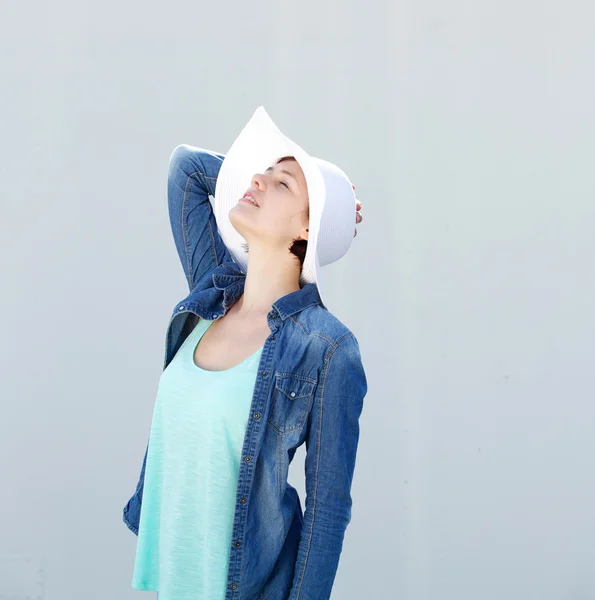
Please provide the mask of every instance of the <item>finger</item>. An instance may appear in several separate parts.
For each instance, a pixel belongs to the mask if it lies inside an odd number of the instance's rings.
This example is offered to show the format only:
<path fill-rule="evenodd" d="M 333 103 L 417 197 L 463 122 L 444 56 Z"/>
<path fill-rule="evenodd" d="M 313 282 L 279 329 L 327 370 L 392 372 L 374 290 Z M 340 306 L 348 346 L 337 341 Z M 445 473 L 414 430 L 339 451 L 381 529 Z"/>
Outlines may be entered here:
<path fill-rule="evenodd" d="M 362 221 L 363 217 L 362 218 L 361 214 L 357 213 L 356 216 L 356 223 L 360 223 Z"/>
<path fill-rule="evenodd" d="M 354 231 L 354 236 L 353 236 L 354 238 L 357 234 L 357 228 L 355 228 Z"/>

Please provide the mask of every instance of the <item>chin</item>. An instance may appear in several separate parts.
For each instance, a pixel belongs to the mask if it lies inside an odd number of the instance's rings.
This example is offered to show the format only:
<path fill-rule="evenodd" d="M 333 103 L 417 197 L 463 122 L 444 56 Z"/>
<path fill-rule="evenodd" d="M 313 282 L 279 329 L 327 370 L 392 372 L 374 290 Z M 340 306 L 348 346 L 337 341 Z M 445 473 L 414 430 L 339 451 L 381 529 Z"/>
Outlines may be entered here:
<path fill-rule="evenodd" d="M 246 238 L 246 230 L 250 227 L 246 224 L 252 220 L 246 217 L 246 212 L 241 210 L 243 208 L 240 206 L 234 206 L 228 213 L 229 220 L 234 229 L 243 237 Z"/>

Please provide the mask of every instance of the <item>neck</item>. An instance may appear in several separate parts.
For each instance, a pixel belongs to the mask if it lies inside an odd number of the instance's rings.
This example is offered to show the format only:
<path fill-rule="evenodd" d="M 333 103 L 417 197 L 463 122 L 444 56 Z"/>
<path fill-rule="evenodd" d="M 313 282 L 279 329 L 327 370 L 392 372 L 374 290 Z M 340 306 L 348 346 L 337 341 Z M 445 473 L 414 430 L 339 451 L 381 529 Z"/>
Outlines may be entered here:
<path fill-rule="evenodd" d="M 252 244 L 248 254 L 248 263 L 243 293 L 238 300 L 236 310 L 238 316 L 253 318 L 265 318 L 270 311 L 274 302 L 284 296 L 300 289 L 299 279 L 301 268 L 298 258 L 289 252 L 275 251 Z"/>

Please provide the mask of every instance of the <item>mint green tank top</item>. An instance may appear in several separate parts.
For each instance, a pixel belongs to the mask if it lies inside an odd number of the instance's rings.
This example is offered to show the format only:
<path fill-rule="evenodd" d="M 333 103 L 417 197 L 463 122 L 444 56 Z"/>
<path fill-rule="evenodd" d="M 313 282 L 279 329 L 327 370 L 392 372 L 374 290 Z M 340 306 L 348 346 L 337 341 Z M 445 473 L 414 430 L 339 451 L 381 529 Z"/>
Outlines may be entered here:
<path fill-rule="evenodd" d="M 262 348 L 238 365 L 224 371 L 206 371 L 194 364 L 194 351 L 201 337 L 213 321 L 200 319 L 160 377 L 150 433 L 132 587 L 138 590 L 158 591 L 158 600 L 224 600 L 233 521 L 237 480 L 242 449 Z"/>

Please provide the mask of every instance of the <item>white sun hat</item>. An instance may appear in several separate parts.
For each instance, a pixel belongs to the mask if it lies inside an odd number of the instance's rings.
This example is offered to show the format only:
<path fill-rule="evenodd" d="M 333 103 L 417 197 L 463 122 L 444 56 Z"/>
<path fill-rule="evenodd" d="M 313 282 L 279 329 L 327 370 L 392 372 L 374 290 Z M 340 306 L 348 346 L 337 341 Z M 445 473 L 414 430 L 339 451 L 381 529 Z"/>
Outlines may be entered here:
<path fill-rule="evenodd" d="M 311 156 L 281 132 L 261 105 L 233 143 L 221 166 L 216 185 L 214 201 L 214 212 L 222 240 L 243 273 L 247 272 L 248 256 L 242 245 L 246 240 L 235 230 L 229 218 L 229 212 L 238 202 L 251 185 L 253 175 L 264 171 L 284 156 L 293 156 L 302 168 L 307 185 L 309 198 L 309 229 L 307 249 L 300 277 L 300 286 L 315 282 L 321 301 L 325 304 L 321 288 L 321 268 L 336 261 L 345 255 L 352 243 L 356 221 L 356 196 L 351 182 L 343 170 L 331 163 Z"/>

